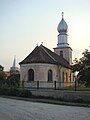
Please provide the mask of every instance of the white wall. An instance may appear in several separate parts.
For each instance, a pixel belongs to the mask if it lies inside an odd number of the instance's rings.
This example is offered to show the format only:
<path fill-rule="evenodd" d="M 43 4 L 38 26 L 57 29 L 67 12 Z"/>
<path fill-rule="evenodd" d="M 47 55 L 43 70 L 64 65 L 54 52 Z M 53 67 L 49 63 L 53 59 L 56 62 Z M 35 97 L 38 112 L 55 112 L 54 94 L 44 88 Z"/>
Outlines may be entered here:
<path fill-rule="evenodd" d="M 60 88 L 64 86 L 64 83 L 60 83 L 63 82 L 62 78 L 62 74 L 63 72 L 65 73 L 64 77 L 64 82 L 66 82 L 66 72 L 68 75 L 68 82 L 70 82 L 70 76 L 71 70 L 62 66 L 58 65 L 51 64 L 37 63 L 32 63 L 30 64 L 22 64 L 20 67 L 20 81 L 23 82 L 21 81 L 28 81 L 28 73 L 29 69 L 33 69 L 34 71 L 34 81 L 41 81 L 40 84 L 40 85 L 46 87 L 50 87 L 48 86 L 52 87 L 53 84 L 51 83 L 48 84 L 47 82 L 48 80 L 48 70 L 50 70 L 51 68 L 53 75 L 53 81 L 57 81 L 57 87 Z M 34 82 L 29 83 L 27 82 L 25 84 L 25 86 L 29 87 L 32 86 L 36 86 L 37 84 L 36 82 L 32 83 Z M 68 83 L 67 85 L 69 85 Z"/>
<path fill-rule="evenodd" d="M 53 72 L 53 80 L 56 80 L 57 82 L 58 78 L 58 69 L 57 65 L 50 64 L 36 63 L 33 63 L 29 64 L 22 64 L 20 67 L 20 80 L 23 81 L 21 80 L 28 81 L 28 71 L 29 69 L 33 69 L 34 71 L 34 80 L 37 81 L 41 81 L 39 80 L 43 81 L 47 81 L 48 77 L 47 79 L 48 71 L 50 68 Z"/>

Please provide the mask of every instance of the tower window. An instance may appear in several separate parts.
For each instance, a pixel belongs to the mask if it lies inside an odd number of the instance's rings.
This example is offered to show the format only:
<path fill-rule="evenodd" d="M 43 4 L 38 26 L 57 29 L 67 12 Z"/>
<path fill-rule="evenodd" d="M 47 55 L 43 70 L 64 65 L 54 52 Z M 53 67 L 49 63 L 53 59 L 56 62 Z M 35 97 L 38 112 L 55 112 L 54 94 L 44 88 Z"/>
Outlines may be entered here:
<path fill-rule="evenodd" d="M 60 51 L 60 56 L 63 57 L 63 51 Z"/>

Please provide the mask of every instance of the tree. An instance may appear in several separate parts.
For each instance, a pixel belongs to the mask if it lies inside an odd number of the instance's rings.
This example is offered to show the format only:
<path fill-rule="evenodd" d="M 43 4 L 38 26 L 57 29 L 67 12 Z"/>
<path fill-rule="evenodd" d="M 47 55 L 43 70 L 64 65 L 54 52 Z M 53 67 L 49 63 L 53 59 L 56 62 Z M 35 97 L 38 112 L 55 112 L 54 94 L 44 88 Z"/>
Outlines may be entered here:
<path fill-rule="evenodd" d="M 83 56 L 84 57 L 80 58 L 80 60 L 76 62 L 73 66 L 73 72 L 79 71 L 78 72 L 78 80 L 81 84 L 82 81 L 82 83 L 86 83 L 86 86 L 89 86 L 90 84 L 90 51 L 86 49 L 82 54 Z"/>
<path fill-rule="evenodd" d="M 5 74 L 3 71 L 0 71 L 0 88 L 2 88 L 5 84 L 6 81 Z"/>
<path fill-rule="evenodd" d="M 8 82 L 6 82 L 8 86 L 8 87 L 12 88 L 16 88 L 20 86 L 20 74 L 13 74 L 9 76 L 6 81 Z"/>

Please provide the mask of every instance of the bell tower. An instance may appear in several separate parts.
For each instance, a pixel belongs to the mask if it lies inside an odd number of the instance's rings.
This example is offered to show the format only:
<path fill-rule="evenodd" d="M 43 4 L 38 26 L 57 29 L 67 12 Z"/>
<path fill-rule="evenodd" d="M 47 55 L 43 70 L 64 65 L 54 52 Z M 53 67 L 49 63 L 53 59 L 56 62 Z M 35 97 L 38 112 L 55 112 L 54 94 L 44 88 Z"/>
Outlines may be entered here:
<path fill-rule="evenodd" d="M 68 43 L 68 33 L 67 35 L 68 30 L 68 26 L 64 19 L 64 12 L 62 12 L 62 18 L 59 24 L 58 25 L 57 30 L 59 34 L 58 35 L 58 41 L 57 46 L 58 47 L 54 48 L 54 52 L 62 57 L 67 60 L 67 61 L 71 66 L 72 62 L 72 50 Z"/>

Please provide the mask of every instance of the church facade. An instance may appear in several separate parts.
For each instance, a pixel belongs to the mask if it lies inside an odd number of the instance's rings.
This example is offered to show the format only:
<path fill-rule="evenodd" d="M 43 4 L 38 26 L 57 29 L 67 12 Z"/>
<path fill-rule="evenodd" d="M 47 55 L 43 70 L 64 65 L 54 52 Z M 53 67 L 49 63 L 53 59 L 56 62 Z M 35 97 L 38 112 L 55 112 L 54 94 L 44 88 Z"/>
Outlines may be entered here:
<path fill-rule="evenodd" d="M 63 14 L 62 12 L 62 19 L 59 24 L 57 28 L 57 29 L 59 33 L 58 38 L 58 43 L 56 48 L 54 48 L 54 52 L 49 49 L 43 45 L 41 44 L 40 46 L 36 46 L 34 50 L 23 60 L 19 63 L 20 65 L 20 81 L 25 83 L 24 86 L 26 87 L 30 87 L 35 86 L 35 84 L 38 80 L 41 87 L 53 87 L 53 82 L 56 81 L 58 89 L 64 86 L 70 86 L 74 79 L 73 80 L 72 66 L 71 68 L 72 60 L 72 50 L 68 43 L 68 36 L 67 34 L 68 26 L 64 19 Z M 68 83 L 70 84 L 67 84 Z"/>

